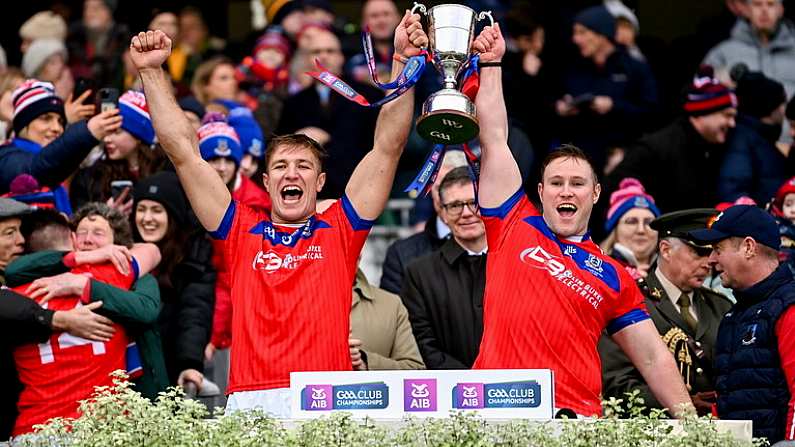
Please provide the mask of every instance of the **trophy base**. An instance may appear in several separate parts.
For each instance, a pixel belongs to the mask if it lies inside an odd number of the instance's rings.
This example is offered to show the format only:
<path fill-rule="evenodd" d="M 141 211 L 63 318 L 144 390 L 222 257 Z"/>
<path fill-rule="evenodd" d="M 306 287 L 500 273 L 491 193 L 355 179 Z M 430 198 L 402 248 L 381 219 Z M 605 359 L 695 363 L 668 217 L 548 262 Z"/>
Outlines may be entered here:
<path fill-rule="evenodd" d="M 479 132 L 479 126 L 474 103 L 465 95 L 454 89 L 444 89 L 433 94 L 424 103 L 421 117 L 417 120 L 417 132 L 424 138 L 436 144 L 453 145 L 466 143 L 478 136 Z"/>

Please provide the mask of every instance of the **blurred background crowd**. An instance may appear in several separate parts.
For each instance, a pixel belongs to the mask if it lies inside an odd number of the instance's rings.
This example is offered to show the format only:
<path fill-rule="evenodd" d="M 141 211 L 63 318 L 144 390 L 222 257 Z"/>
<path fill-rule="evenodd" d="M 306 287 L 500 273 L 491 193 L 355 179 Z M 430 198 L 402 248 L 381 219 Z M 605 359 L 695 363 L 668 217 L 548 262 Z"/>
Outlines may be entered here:
<path fill-rule="evenodd" d="M 303 132 L 328 150 L 327 183 L 319 198 L 339 199 L 355 166 L 372 146 L 377 111 L 347 101 L 306 75 L 318 62 L 373 101 L 384 95 L 371 81 L 359 33 L 370 30 L 378 76 L 384 82 L 391 71 L 393 32 L 409 3 L 397 1 L 260 0 L 219 2 L 74 0 L 17 4 L 0 18 L 0 139 L 0 194 L 38 208 L 54 208 L 67 215 L 97 201 L 125 218 L 134 241 L 156 243 L 164 257 L 155 273 L 164 306 L 158 317 L 170 384 L 184 380 L 183 371 L 195 370 L 224 387 L 225 353 L 231 339 L 228 272 L 222 253 L 198 226 L 152 128 L 140 82 L 128 55 L 132 31 L 160 28 L 175 42 L 166 66 L 181 108 L 198 129 L 200 155 L 211 163 L 239 202 L 268 210 L 271 202 L 261 183 L 265 150 L 273 136 Z M 640 281 L 658 268 L 662 236 L 649 224 L 663 213 L 696 208 L 720 210 L 734 204 L 754 204 L 772 213 L 781 225 L 782 261 L 789 262 L 795 246 L 795 156 L 791 150 L 795 117 L 795 29 L 787 0 L 557 1 L 471 0 L 462 2 L 478 11 L 491 10 L 506 36 L 509 48 L 502 65 L 510 128 L 509 144 L 522 172 L 529 197 L 536 197 L 539 164 L 553 148 L 572 142 L 595 160 L 603 190 L 591 221 L 592 235 Z M 372 368 L 469 368 L 474 360 L 482 331 L 485 238 L 473 195 L 463 151 L 450 150 L 431 194 L 417 197 L 404 192 L 432 146 L 413 132 L 401 161 L 389 206 L 370 235 L 353 290 L 352 348 L 360 349 Z M 20 253 L 33 251 L 28 211 L 0 211 L 0 266 L 4 270 Z M 725 294 L 706 261 L 708 254 L 693 248 L 690 279 Z M 427 96 L 442 87 L 439 72 L 427 69 L 417 87 L 417 109 Z M 19 238 L 1 232 L 8 221 L 19 227 Z M 104 111 L 105 102 L 116 103 L 118 111 Z M 675 286 L 687 289 L 688 277 Z"/>

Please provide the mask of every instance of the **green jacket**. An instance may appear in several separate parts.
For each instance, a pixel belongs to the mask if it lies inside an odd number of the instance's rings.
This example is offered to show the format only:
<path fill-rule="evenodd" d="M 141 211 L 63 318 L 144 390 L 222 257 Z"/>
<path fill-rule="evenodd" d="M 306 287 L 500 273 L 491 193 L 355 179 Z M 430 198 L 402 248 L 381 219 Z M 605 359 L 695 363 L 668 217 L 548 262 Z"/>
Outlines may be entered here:
<path fill-rule="evenodd" d="M 125 290 L 91 279 L 90 301 L 103 301 L 102 307 L 96 311 L 124 327 L 130 337 L 138 344 L 144 371 L 142 376 L 134 381 L 136 389 L 148 398 L 153 399 L 169 385 L 160 337 L 156 324 L 160 311 L 161 304 L 158 283 L 152 275 L 147 274 L 138 279 L 130 291 Z M 6 268 L 6 286 L 13 287 L 23 285 L 42 277 L 52 276 L 71 271 L 62 261 L 66 252 L 52 251 L 42 251 L 18 258 Z"/>

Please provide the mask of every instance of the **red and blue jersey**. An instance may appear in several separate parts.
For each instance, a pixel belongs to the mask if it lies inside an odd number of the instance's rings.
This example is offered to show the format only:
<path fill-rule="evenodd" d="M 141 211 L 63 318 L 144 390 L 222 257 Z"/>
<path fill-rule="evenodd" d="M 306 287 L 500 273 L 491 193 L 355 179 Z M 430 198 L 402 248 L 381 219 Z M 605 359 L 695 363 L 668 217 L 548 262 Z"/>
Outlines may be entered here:
<path fill-rule="evenodd" d="M 88 399 L 94 394 L 96 386 L 112 386 L 111 372 L 126 369 L 126 351 L 129 341 L 124 329 L 119 324 L 114 324 L 115 333 L 108 342 L 92 341 L 63 332 L 54 332 L 46 343 L 23 345 L 14 350 L 14 360 L 23 388 L 18 401 L 19 414 L 13 432 L 15 436 L 31 432 L 34 425 L 46 423 L 50 419 L 56 417 L 74 418 L 78 416 L 79 401 Z M 108 263 L 100 265 L 81 265 L 72 269 L 73 273 L 87 275 L 98 281 L 126 289 L 130 289 L 136 278 L 135 267 L 129 275 L 120 274 L 112 264 Z M 72 310 L 84 304 L 79 296 L 68 296 L 50 299 L 43 307 L 58 311 Z M 16 292 L 24 294 L 29 285 L 15 287 Z"/>
<path fill-rule="evenodd" d="M 604 254 L 586 235 L 580 243 L 559 239 L 547 225 L 521 189 L 497 209 L 480 208 L 486 228 L 489 250 L 484 298 L 484 330 L 479 353 L 473 369 L 550 369 L 554 371 L 556 408 L 569 408 L 582 415 L 601 414 L 601 364 L 597 349 L 598 339 L 605 328 L 612 334 L 628 326 L 649 318 L 644 305 L 643 296 L 630 276 L 619 264 Z"/>
<path fill-rule="evenodd" d="M 321 214 L 314 215 L 303 225 L 296 227 L 274 225 L 266 212 L 231 202 L 219 228 L 211 234 L 216 238 L 225 240 L 224 248 L 231 275 L 232 319 L 232 341 L 228 393 L 289 387 L 289 373 L 296 371 L 328 371 L 351 370 L 348 342 L 351 301 L 350 295 L 360 253 L 373 222 L 359 217 L 347 197 L 343 197 Z"/>

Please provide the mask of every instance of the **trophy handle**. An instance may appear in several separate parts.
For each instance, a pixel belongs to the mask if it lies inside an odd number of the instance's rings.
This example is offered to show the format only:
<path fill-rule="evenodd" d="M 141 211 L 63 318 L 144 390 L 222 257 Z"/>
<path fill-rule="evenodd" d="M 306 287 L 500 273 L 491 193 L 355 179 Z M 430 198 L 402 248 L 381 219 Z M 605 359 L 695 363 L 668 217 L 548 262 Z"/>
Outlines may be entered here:
<path fill-rule="evenodd" d="M 415 2 L 410 12 L 411 14 L 415 14 L 418 9 L 422 15 L 427 15 L 427 9 L 425 5 L 417 2 Z"/>
<path fill-rule="evenodd" d="M 481 12 L 480 12 L 477 18 L 478 21 L 485 20 L 483 19 L 487 18 L 490 20 L 490 27 L 494 27 L 495 22 L 491 11 L 483 11 Z"/>

